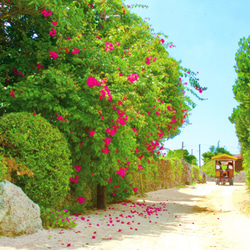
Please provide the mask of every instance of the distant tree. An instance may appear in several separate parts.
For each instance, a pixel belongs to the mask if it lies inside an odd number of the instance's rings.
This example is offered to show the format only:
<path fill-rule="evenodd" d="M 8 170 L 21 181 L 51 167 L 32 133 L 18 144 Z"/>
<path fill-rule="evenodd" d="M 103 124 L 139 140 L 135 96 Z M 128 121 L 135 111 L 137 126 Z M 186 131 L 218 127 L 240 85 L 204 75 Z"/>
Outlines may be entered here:
<path fill-rule="evenodd" d="M 202 157 L 202 161 L 203 160 L 205 164 L 210 161 L 211 161 L 211 159 L 214 155 L 214 153 L 213 153 L 209 151 L 202 154 L 203 159 Z"/>
<path fill-rule="evenodd" d="M 218 147 L 218 146 L 216 147 L 213 145 L 208 149 L 211 150 L 202 154 L 203 159 L 201 160 L 203 160 L 205 164 L 209 162 L 210 160 L 211 162 L 212 157 L 213 157 L 220 154 L 225 154 L 232 155 L 229 151 L 224 148 L 226 147 Z"/>
<path fill-rule="evenodd" d="M 190 155 L 188 151 L 188 150 L 184 149 L 186 150 L 179 149 L 177 150 L 172 150 L 174 151 L 169 150 L 167 156 L 167 158 L 173 158 L 182 159 L 182 158 L 187 162 L 192 165 L 197 165 L 197 159 L 194 155 Z"/>

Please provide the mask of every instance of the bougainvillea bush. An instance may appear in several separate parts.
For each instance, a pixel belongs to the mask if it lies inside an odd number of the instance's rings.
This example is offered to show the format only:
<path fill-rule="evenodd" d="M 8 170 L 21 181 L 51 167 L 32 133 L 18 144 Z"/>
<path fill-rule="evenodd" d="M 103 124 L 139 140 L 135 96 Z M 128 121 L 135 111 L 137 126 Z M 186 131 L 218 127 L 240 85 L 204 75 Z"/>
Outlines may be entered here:
<path fill-rule="evenodd" d="M 66 139 L 64 137 L 57 128 L 52 125 L 45 119 L 39 115 L 34 116 L 32 113 L 22 112 L 16 113 L 8 113 L 0 117 L 0 137 L 2 137 L 0 144 L 1 154 L 4 156 L 12 156 L 15 160 L 22 164 L 24 168 L 30 170 L 29 174 L 20 174 L 22 170 L 21 167 L 16 171 L 11 171 L 11 176 L 15 184 L 21 187 L 24 192 L 36 203 L 43 206 L 52 206 L 62 201 L 66 195 L 69 189 L 69 178 L 71 177 L 72 169 L 72 162 L 70 158 L 70 153 Z"/>
<path fill-rule="evenodd" d="M 186 123 L 190 111 L 195 105 L 185 92 L 198 96 L 205 88 L 200 87 L 195 73 L 182 67 L 179 63 L 169 56 L 169 51 L 173 46 L 164 34 L 155 34 L 152 28 L 138 16 L 130 11 L 131 6 L 127 6 L 120 0 L 51 1 L 43 8 L 45 1 L 39 0 L 28 6 L 23 3 L 22 9 L 28 9 L 30 13 L 11 16 L 11 12 L 19 8 L 15 1 L 5 2 L 5 6 L 1 29 L 4 50 L 0 57 L 2 65 L 0 71 L 1 86 L 0 93 L 3 104 L 0 114 L 24 111 L 39 114 L 56 127 L 65 135 L 70 146 L 73 161 L 74 177 L 70 178 L 71 188 L 77 194 L 79 203 L 85 203 L 84 187 L 96 185 L 106 186 L 111 185 L 114 174 L 122 180 L 124 189 L 108 188 L 107 197 L 123 191 L 122 197 L 129 196 L 130 192 L 125 191 L 125 184 L 135 192 L 136 188 L 127 178 L 130 172 L 141 170 L 146 177 L 156 166 L 157 156 L 163 148 L 162 143 L 165 138 L 172 138 L 180 132 L 180 128 Z"/>

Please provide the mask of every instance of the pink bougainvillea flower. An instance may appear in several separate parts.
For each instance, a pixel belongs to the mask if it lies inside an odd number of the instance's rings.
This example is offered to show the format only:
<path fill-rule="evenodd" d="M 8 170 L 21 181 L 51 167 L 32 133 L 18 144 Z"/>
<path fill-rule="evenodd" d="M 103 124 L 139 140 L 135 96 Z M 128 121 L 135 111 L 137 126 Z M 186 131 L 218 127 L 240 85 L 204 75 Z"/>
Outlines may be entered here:
<path fill-rule="evenodd" d="M 138 171 L 140 171 L 144 169 L 140 166 L 142 165 L 138 165 Z"/>
<path fill-rule="evenodd" d="M 135 187 L 133 187 L 133 192 L 136 192 L 137 190 L 137 188 Z"/>
<path fill-rule="evenodd" d="M 90 133 L 90 136 L 94 136 L 95 132 L 96 133 L 93 129 Z"/>
<path fill-rule="evenodd" d="M 78 200 L 80 204 L 84 203 L 85 199 L 84 197 L 80 197 L 80 196 L 76 199 Z"/>
<path fill-rule="evenodd" d="M 34 117 L 36 114 L 37 113 L 33 113 Z"/>
<path fill-rule="evenodd" d="M 118 104 L 119 105 L 123 105 L 123 104 L 119 99 Z"/>
<path fill-rule="evenodd" d="M 41 15 L 42 13 L 44 17 L 47 17 L 53 14 L 53 12 L 49 10 L 48 11 L 45 9 L 41 11 Z"/>
<path fill-rule="evenodd" d="M 82 166 L 77 165 L 73 167 L 77 170 L 75 171 L 80 171 L 81 167 Z"/>
<path fill-rule="evenodd" d="M 95 38 L 100 40 L 102 39 L 98 36 Z"/>
<path fill-rule="evenodd" d="M 119 76 L 123 76 L 123 73 L 119 73 Z"/>
<path fill-rule="evenodd" d="M 56 26 L 57 24 L 57 22 L 54 22 L 52 21 L 53 26 Z"/>
<path fill-rule="evenodd" d="M 157 111 L 156 110 L 156 115 L 159 116 L 159 112 Z"/>
<path fill-rule="evenodd" d="M 49 35 L 53 37 L 55 36 L 56 32 L 53 26 L 51 31 L 49 31 Z"/>
<path fill-rule="evenodd" d="M 56 52 L 49 52 L 50 57 L 54 59 L 54 60 L 57 59 L 58 55 Z"/>
<path fill-rule="evenodd" d="M 93 87 L 97 85 L 101 85 L 101 83 L 97 81 L 94 77 L 90 76 L 89 76 L 86 82 L 88 83 L 86 84 L 90 87 L 89 88 Z"/>
<path fill-rule="evenodd" d="M 106 149 L 102 149 L 100 150 L 106 154 L 110 153 L 106 145 L 105 148 Z"/>
<path fill-rule="evenodd" d="M 131 85 L 134 81 L 138 80 L 139 76 L 137 74 L 131 73 L 133 74 L 129 75 L 127 80 L 131 82 Z"/>
<path fill-rule="evenodd" d="M 132 129 L 136 134 L 137 132 L 136 128 L 132 128 Z"/>
<path fill-rule="evenodd" d="M 176 122 L 176 118 L 175 120 L 173 117 L 172 122 Z"/>
<path fill-rule="evenodd" d="M 121 168 L 117 171 L 116 170 L 116 174 L 120 174 L 120 175 L 123 179 L 125 176 L 125 169 L 123 167 L 119 167 Z"/>
<path fill-rule="evenodd" d="M 70 247 L 71 246 L 70 242 L 68 245 L 67 243 L 67 247 Z M 63 243 L 62 242 L 62 244 L 63 244 Z"/>
<path fill-rule="evenodd" d="M 143 158 L 143 155 L 142 155 L 137 158 L 141 159 Z"/>
<path fill-rule="evenodd" d="M 105 138 L 104 141 L 106 145 L 109 145 L 111 141 L 111 138 Z"/>
<path fill-rule="evenodd" d="M 69 37 L 66 38 L 70 41 L 72 39 Z"/>
<path fill-rule="evenodd" d="M 106 43 L 105 51 L 112 51 L 114 48 L 112 43 L 110 43 L 106 42 L 105 45 Z"/>
<path fill-rule="evenodd" d="M 160 39 L 159 43 L 163 43 L 162 44 L 165 42 L 164 39 Z"/>
<path fill-rule="evenodd" d="M 40 68 L 44 68 L 44 66 L 40 64 L 37 64 L 37 68 L 40 69 Z"/>
<path fill-rule="evenodd" d="M 77 183 L 79 179 L 79 176 L 75 176 L 75 180 L 74 178 L 69 178 L 70 181 Z"/>
<path fill-rule="evenodd" d="M 11 97 L 15 97 L 14 92 L 15 91 L 10 91 L 10 94 L 13 96 Z"/>
<path fill-rule="evenodd" d="M 75 47 L 72 53 L 72 54 L 76 54 L 80 53 L 80 50 L 76 48 Z"/>

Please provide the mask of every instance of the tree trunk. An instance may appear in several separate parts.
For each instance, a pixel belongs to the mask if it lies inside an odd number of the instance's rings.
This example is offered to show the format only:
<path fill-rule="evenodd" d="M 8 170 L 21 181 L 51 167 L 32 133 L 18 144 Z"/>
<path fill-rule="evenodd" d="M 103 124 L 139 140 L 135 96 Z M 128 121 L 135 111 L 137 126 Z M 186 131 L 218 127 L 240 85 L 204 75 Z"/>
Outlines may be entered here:
<path fill-rule="evenodd" d="M 97 208 L 102 209 L 106 209 L 106 186 L 102 186 L 99 184 L 97 184 Z"/>

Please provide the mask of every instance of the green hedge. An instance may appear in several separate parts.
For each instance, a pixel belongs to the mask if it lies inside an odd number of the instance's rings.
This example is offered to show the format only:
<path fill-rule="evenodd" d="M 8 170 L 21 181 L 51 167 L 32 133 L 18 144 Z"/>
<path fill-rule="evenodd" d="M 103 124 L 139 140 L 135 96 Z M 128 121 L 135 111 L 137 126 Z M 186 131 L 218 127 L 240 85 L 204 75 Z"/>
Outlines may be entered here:
<path fill-rule="evenodd" d="M 7 157 L 14 158 L 16 162 L 22 164 L 32 172 L 32 176 L 28 176 L 27 174 L 21 175 L 12 172 L 12 179 L 14 179 L 16 185 L 20 186 L 27 195 L 36 203 L 45 207 L 50 207 L 61 202 L 66 195 L 69 189 L 69 179 L 73 170 L 70 151 L 66 140 L 59 130 L 52 125 L 45 119 L 39 115 L 37 115 L 25 112 L 19 113 L 9 113 L 0 117 L 0 138 L 2 138 L 0 142 L 0 155 Z M 3 166 L 0 166 L 1 170 L 0 171 L 3 171 Z"/>

